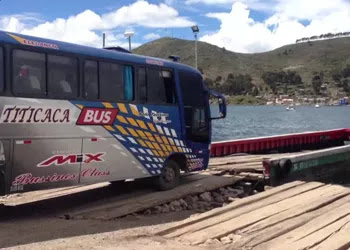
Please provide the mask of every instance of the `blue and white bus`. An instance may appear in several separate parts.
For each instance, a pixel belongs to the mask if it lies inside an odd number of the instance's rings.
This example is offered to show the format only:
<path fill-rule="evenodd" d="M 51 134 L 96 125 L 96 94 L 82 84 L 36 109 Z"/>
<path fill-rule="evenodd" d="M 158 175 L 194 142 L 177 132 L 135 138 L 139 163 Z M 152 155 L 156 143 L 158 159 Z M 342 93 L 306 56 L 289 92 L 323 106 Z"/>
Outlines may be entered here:
<path fill-rule="evenodd" d="M 178 184 L 181 171 L 189 172 L 206 169 L 208 165 L 211 139 L 211 120 L 226 117 L 226 105 L 223 96 L 205 88 L 201 74 L 193 68 L 173 61 L 141 56 L 109 49 L 100 49 L 5 32 L 0 32 L 0 191 L 1 195 L 64 186 L 150 177 L 154 178 L 161 190 L 171 189 Z M 209 93 L 218 99 L 220 114 L 217 118 L 210 117 L 209 100 Z"/>

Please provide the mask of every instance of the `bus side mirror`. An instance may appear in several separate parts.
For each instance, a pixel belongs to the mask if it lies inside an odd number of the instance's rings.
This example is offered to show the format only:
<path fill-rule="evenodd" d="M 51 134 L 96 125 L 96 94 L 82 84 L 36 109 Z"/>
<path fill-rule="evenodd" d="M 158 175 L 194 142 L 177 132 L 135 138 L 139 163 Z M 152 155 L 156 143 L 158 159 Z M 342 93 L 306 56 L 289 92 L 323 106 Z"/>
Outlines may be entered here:
<path fill-rule="evenodd" d="M 227 110 L 226 100 L 224 96 L 221 94 L 213 90 L 209 90 L 209 94 L 213 97 L 217 99 L 217 102 L 219 106 L 219 117 L 211 117 L 211 120 L 222 119 L 226 118 Z"/>

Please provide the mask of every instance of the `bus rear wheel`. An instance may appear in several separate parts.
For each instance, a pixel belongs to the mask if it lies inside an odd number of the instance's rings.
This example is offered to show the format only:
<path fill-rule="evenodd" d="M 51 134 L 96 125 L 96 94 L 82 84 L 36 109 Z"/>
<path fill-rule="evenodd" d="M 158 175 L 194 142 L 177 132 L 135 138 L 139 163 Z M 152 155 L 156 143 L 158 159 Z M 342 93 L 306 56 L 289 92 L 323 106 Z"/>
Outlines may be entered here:
<path fill-rule="evenodd" d="M 176 162 L 172 160 L 168 160 L 162 170 L 161 174 L 157 177 L 156 182 L 157 188 L 162 191 L 164 191 L 172 189 L 179 185 L 180 179 L 180 168 Z"/>

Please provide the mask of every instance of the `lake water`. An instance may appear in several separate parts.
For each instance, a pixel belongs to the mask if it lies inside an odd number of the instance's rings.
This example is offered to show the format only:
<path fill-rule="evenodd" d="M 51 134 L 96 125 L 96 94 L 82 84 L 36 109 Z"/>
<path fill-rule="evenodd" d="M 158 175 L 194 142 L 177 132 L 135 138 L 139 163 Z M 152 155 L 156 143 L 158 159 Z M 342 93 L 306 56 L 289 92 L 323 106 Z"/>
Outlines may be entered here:
<path fill-rule="evenodd" d="M 324 130 L 342 128 L 350 128 L 350 106 L 332 107 L 323 107 L 317 108 L 310 106 L 297 107 L 295 111 L 287 111 L 285 107 L 281 106 L 228 106 L 227 119 L 217 120 L 213 121 L 213 141 L 247 138 L 255 137 L 276 135 L 301 132 Z"/>

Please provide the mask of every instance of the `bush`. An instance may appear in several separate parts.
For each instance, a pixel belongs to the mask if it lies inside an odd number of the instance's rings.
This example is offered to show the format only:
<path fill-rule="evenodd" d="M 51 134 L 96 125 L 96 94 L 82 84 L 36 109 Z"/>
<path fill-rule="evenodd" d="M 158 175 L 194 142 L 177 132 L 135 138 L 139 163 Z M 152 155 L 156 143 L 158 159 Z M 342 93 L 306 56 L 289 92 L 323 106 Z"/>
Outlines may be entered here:
<path fill-rule="evenodd" d="M 224 93 L 226 94 L 233 95 L 242 95 L 251 94 L 252 92 L 253 87 L 252 80 L 251 76 L 247 74 L 244 75 L 240 74 L 236 76 L 234 74 L 230 73 L 227 77 L 226 81 L 220 86 L 219 90 Z"/>

